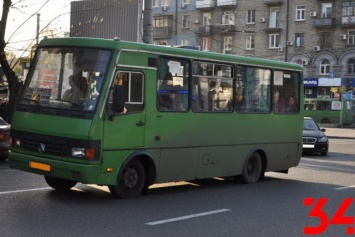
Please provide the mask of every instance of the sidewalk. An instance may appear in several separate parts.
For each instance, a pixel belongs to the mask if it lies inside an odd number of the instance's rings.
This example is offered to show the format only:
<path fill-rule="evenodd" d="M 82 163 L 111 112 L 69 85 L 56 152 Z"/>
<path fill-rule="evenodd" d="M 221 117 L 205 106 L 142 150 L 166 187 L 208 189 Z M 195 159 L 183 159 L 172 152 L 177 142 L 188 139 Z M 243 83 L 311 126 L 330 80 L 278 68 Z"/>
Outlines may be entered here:
<path fill-rule="evenodd" d="M 320 127 L 326 129 L 325 134 L 330 138 L 336 138 L 351 139 L 355 139 L 355 128 L 349 127 L 343 127 L 329 126 L 329 127 L 323 124 L 319 124 Z"/>

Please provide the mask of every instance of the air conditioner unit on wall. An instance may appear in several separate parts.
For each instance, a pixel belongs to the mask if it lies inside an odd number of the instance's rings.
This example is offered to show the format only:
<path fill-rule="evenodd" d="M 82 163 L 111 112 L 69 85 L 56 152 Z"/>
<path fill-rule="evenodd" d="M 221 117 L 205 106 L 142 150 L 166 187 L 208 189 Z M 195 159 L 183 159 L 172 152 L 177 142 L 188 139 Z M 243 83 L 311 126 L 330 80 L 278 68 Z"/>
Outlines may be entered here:
<path fill-rule="evenodd" d="M 304 65 L 308 65 L 308 61 L 304 60 L 302 60 L 302 64 Z"/>
<path fill-rule="evenodd" d="M 310 17 L 316 17 L 317 16 L 317 12 L 313 11 L 314 12 L 310 12 Z"/>
<path fill-rule="evenodd" d="M 291 40 L 287 41 L 287 45 L 290 46 L 294 45 L 293 44 L 293 41 L 289 41 Z"/>
<path fill-rule="evenodd" d="M 262 22 L 260 23 L 266 22 L 266 19 L 263 17 L 261 17 L 259 21 Z"/>
<path fill-rule="evenodd" d="M 340 40 L 346 40 L 347 39 L 347 35 L 345 34 L 340 34 L 339 37 Z"/>
<path fill-rule="evenodd" d="M 167 11 L 168 9 L 168 7 L 167 6 L 163 6 L 162 9 L 162 11 Z"/>
<path fill-rule="evenodd" d="M 320 49 L 321 51 L 320 46 L 313 46 L 313 51 L 320 51 Z"/>

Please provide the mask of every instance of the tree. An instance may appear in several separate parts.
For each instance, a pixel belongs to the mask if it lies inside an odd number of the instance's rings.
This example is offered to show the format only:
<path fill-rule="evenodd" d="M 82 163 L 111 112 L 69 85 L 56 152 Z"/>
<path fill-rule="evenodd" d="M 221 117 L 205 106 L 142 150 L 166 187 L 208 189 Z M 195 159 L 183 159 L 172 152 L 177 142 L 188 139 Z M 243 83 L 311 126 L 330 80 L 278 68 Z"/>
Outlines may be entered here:
<path fill-rule="evenodd" d="M 19 80 L 14 71 L 11 67 L 7 59 L 7 55 L 5 51 L 6 44 L 5 39 L 5 34 L 7 22 L 8 15 L 12 2 L 11 0 L 3 0 L 3 8 L 2 15 L 0 23 L 0 64 L 5 75 L 8 81 L 9 93 L 8 112 L 7 119 L 8 117 L 8 122 L 11 123 L 12 115 L 14 110 L 14 106 L 16 102 L 17 95 L 18 95 L 22 87 L 22 84 Z"/>

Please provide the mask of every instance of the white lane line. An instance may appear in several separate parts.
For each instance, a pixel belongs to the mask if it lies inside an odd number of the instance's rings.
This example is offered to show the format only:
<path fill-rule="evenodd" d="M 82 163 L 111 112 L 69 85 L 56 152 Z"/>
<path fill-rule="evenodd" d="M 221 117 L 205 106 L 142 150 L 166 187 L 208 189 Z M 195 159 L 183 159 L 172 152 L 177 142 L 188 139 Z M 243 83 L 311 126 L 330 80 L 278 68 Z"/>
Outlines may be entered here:
<path fill-rule="evenodd" d="M 184 216 L 159 221 L 151 222 L 145 224 L 150 225 L 156 225 L 163 224 L 167 223 L 172 222 L 189 219 L 203 216 L 215 214 L 219 213 L 224 212 L 230 211 L 230 209 L 218 209 L 220 210 L 216 210 L 207 212 L 200 213 Z"/>
<path fill-rule="evenodd" d="M 354 169 L 339 168 L 335 167 L 320 165 L 316 165 L 310 164 L 300 163 L 299 166 L 312 167 L 327 168 L 335 169 L 336 170 L 349 171 L 354 172 Z"/>
<path fill-rule="evenodd" d="M 347 186 L 335 188 L 333 189 L 337 190 L 342 190 L 346 189 L 355 188 L 355 185 L 350 185 L 352 186 Z"/>
<path fill-rule="evenodd" d="M 17 193 L 25 192 L 36 191 L 44 190 L 53 189 L 49 187 L 45 187 L 47 188 L 40 188 L 32 189 L 20 190 L 16 190 L 10 191 L 0 192 L 0 195 L 4 194 Z"/>

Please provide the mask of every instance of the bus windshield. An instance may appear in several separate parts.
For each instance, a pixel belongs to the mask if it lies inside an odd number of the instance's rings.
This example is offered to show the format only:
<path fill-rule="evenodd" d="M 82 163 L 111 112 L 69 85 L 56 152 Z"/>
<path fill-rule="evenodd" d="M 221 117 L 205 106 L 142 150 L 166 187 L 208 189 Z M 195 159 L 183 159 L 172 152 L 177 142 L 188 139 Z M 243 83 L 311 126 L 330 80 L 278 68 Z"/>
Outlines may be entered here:
<path fill-rule="evenodd" d="M 84 48 L 63 48 L 58 47 L 54 48 L 41 48 L 37 51 L 37 55 L 33 62 L 34 69 L 30 75 L 26 80 L 23 92 L 18 105 L 34 112 L 39 108 L 44 109 L 54 109 L 51 111 L 56 111 L 56 109 L 65 110 L 95 111 L 98 100 L 105 75 L 111 55 L 111 51 L 98 49 Z"/>

